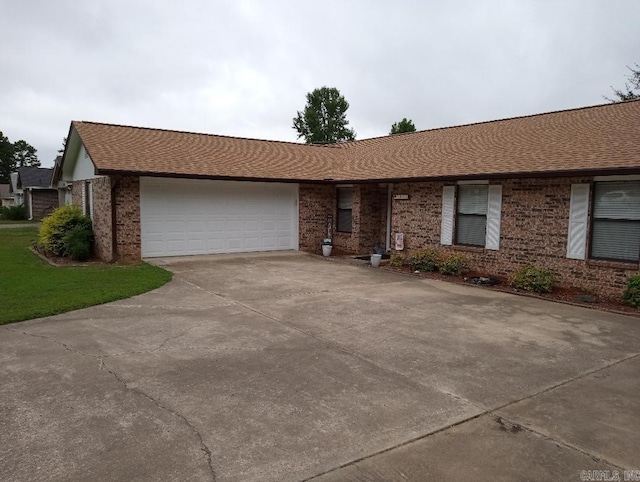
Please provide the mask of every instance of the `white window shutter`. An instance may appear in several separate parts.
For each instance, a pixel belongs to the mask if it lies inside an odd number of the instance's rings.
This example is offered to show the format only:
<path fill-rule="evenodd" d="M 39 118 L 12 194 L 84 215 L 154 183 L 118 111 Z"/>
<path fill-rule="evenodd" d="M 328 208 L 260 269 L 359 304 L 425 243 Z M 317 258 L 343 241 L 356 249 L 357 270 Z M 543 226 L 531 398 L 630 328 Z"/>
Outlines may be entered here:
<path fill-rule="evenodd" d="M 442 217 L 441 224 L 441 245 L 453 245 L 453 226 L 454 214 L 455 192 L 455 186 L 443 186 L 442 207 L 441 215 Z"/>
<path fill-rule="evenodd" d="M 576 259 L 585 259 L 586 255 L 586 244 L 589 202 L 590 184 L 572 184 L 571 189 L 569 225 L 567 244 L 567 258 Z"/>
<path fill-rule="evenodd" d="M 486 249 L 499 250 L 500 240 L 501 212 L 502 185 L 490 185 L 488 189 L 488 202 L 487 213 L 486 236 L 485 245 Z"/>

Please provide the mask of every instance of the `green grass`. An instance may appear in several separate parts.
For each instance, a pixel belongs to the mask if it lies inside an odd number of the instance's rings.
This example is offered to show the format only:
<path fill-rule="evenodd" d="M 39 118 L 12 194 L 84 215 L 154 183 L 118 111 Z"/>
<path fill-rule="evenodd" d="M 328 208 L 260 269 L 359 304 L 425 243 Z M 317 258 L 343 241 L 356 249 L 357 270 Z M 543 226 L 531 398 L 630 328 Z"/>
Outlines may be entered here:
<path fill-rule="evenodd" d="M 23 225 L 27 226 L 30 224 L 36 224 L 40 222 L 41 221 L 27 220 L 10 220 L 0 219 L 0 225 L 3 224 L 25 224 Z"/>
<path fill-rule="evenodd" d="M 31 244 L 37 237 L 37 229 L 32 227 L 0 229 L 0 325 L 8 323 L 51 315 L 126 298 L 149 291 L 163 285 L 172 279 L 172 274 L 164 269 L 144 263 L 129 265 L 119 265 L 115 264 L 79 267 L 53 267 L 30 251 Z"/>

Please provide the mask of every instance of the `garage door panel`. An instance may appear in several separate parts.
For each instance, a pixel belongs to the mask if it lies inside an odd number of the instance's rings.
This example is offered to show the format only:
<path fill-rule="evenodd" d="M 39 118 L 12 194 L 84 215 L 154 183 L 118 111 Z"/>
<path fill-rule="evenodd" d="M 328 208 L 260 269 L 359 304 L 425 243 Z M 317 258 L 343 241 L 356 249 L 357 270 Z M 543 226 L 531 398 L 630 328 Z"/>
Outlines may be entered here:
<path fill-rule="evenodd" d="M 142 177 L 140 192 L 142 251 L 144 257 L 195 254 L 298 249 L 297 219 L 297 185 L 293 184 L 146 178 Z"/>

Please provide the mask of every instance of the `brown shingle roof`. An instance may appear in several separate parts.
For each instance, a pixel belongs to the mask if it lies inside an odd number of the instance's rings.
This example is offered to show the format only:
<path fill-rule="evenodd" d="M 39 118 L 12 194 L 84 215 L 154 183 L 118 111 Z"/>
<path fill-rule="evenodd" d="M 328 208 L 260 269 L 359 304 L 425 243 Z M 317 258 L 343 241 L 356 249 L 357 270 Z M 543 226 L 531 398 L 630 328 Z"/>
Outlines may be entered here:
<path fill-rule="evenodd" d="M 303 144 L 258 140 L 81 122 L 73 123 L 100 173 L 123 171 L 163 175 L 293 180 L 318 180 L 355 181 L 373 179 L 449 178 L 583 172 L 640 171 L 640 100 L 480 123 L 356 141 L 332 146 L 312 146 Z"/>
<path fill-rule="evenodd" d="M 331 170 L 334 148 L 325 146 L 312 146 L 304 144 L 250 139 L 156 129 L 83 122 L 72 122 L 99 173 L 118 171 L 165 175 L 292 180 L 323 179 L 326 172 Z"/>

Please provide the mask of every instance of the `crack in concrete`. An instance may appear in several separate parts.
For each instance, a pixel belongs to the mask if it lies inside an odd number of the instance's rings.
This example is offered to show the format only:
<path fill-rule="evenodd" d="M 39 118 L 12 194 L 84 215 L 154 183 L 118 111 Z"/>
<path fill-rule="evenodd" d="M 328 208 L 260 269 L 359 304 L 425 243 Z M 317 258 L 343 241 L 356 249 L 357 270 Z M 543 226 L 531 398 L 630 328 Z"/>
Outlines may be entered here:
<path fill-rule="evenodd" d="M 97 359 L 101 358 L 100 356 L 87 353 L 81 351 L 73 348 L 69 345 L 65 343 L 59 341 L 52 337 L 45 335 L 41 335 L 18 330 L 11 328 L 7 327 L 3 327 L 4 330 L 9 331 L 15 333 L 42 339 L 49 341 L 62 347 L 69 352 L 78 354 L 82 356 Z"/>
<path fill-rule="evenodd" d="M 573 444 L 570 443 L 560 438 L 556 438 L 552 436 L 538 431 L 526 425 L 517 422 L 503 415 L 493 417 L 495 421 L 501 424 L 505 422 L 512 427 L 517 427 L 517 430 L 511 430 L 513 434 L 520 430 L 534 434 L 546 440 L 555 444 L 578 452 L 590 458 L 596 462 L 603 462 L 617 469 L 621 472 L 626 469 L 631 471 L 632 467 L 622 467 L 612 462 L 601 456 L 590 453 Z"/>
<path fill-rule="evenodd" d="M 199 441 L 200 449 L 205 455 L 212 482 L 216 482 L 216 478 L 215 471 L 213 467 L 211 451 L 205 443 L 201 434 L 186 417 L 177 411 L 163 405 L 156 399 L 139 389 L 135 389 L 128 386 L 126 382 L 114 371 L 108 368 L 105 363 L 105 359 L 110 355 L 94 355 L 82 352 L 73 348 L 68 344 L 61 342 L 50 336 L 36 334 L 18 330 L 7 327 L 2 327 L 4 330 L 18 334 L 39 338 L 63 347 L 65 351 L 85 357 L 98 360 L 99 369 L 110 373 L 126 390 L 131 391 L 145 397 L 161 409 L 168 412 L 181 420 L 195 435 Z"/>
<path fill-rule="evenodd" d="M 511 420 L 506 417 L 499 415 L 499 411 L 507 407 L 538 396 L 594 374 L 638 357 L 640 353 L 636 353 L 611 363 L 605 366 L 584 373 L 516 400 L 507 403 L 495 408 L 486 410 L 473 416 L 460 420 L 392 446 L 343 464 L 305 479 L 300 482 L 306 482 L 322 476 L 353 465 L 359 468 L 357 464 L 364 461 L 406 446 L 429 437 L 475 420 L 484 416 L 490 416 L 495 414 L 494 420 L 498 421 L 497 419 L 507 420 L 511 425 L 536 434 L 554 443 L 576 451 L 591 458 L 596 461 L 601 461 L 619 469 L 623 469 L 616 464 L 598 455 L 591 453 L 569 443 L 538 432 L 531 428 Z"/>
<path fill-rule="evenodd" d="M 212 482 L 216 482 L 216 476 L 212 460 L 212 452 L 206 444 L 202 435 L 198 429 L 188 420 L 188 418 L 179 412 L 164 405 L 159 401 L 150 395 L 138 388 L 132 388 L 128 386 L 127 382 L 123 379 L 113 370 L 107 367 L 104 358 L 100 357 L 100 369 L 109 373 L 127 390 L 138 394 L 146 398 L 159 408 L 169 413 L 178 418 L 189 428 L 199 441 L 200 449 L 205 455 Z"/>

